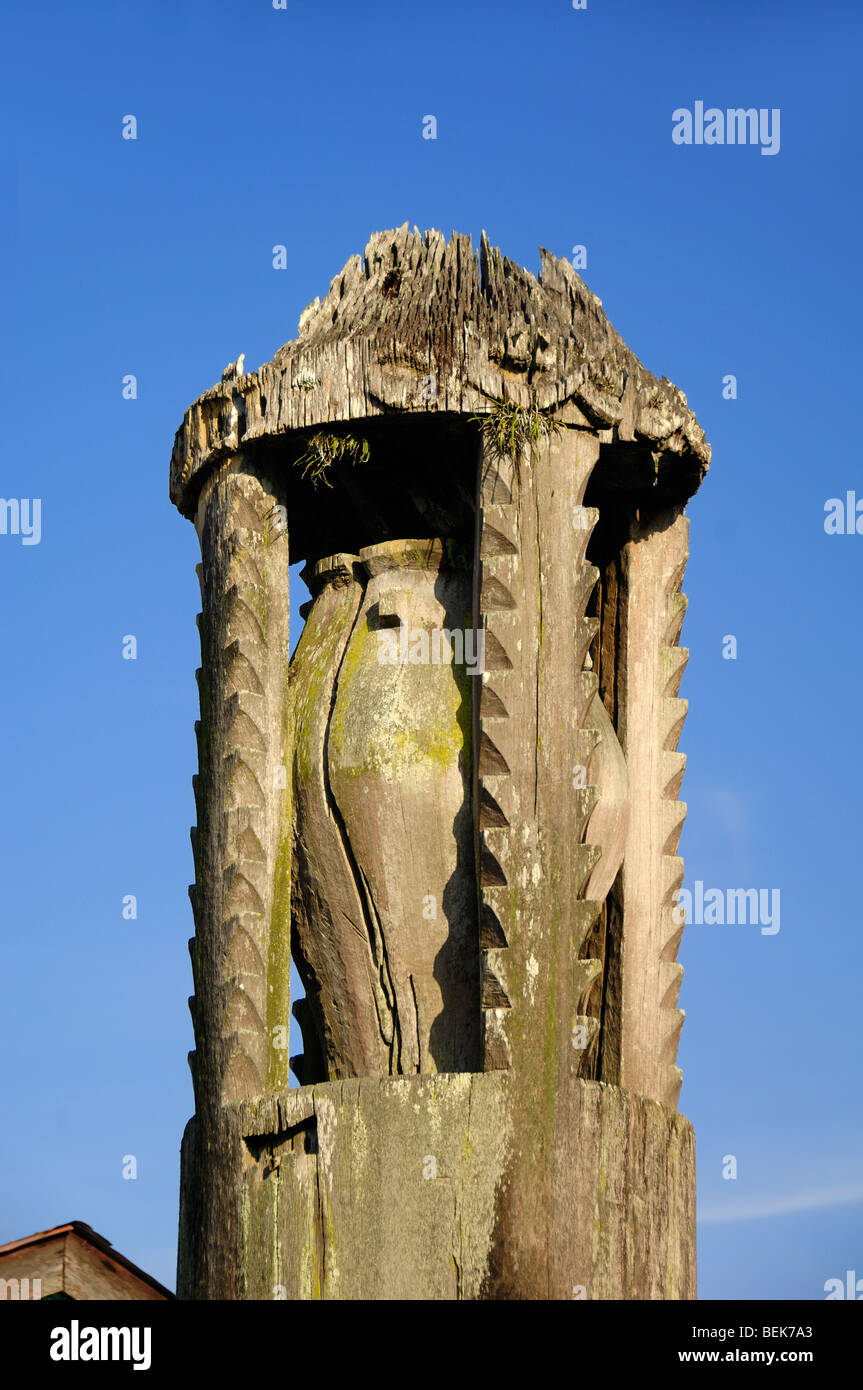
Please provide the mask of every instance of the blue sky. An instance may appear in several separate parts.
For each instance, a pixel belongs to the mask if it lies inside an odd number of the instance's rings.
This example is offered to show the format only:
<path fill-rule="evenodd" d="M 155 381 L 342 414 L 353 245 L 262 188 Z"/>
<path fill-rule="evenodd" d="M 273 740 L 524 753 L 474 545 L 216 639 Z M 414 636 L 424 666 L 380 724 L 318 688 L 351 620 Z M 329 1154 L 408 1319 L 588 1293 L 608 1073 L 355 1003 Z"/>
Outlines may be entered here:
<path fill-rule="evenodd" d="M 859 788 L 863 748 L 859 598 L 863 535 L 825 535 L 824 503 L 863 486 L 858 437 L 861 9 L 854 1 L 728 0 L 723 4 L 593 0 L 580 12 L 568 3 L 296 4 L 275 12 L 270 0 L 48 4 L 3 6 L 0 251 L 5 403 L 0 496 L 42 499 L 41 543 L 0 534 L 3 654 L 0 862 L 4 969 L 0 1241 L 75 1218 L 88 1221 L 127 1255 L 173 1288 L 180 1134 L 191 1111 L 188 936 L 197 649 L 197 537 L 167 500 L 168 456 L 184 409 L 241 350 L 253 369 L 295 334 L 298 314 L 374 231 L 409 223 L 488 236 L 515 260 L 535 270 L 540 243 L 559 256 L 587 246 L 586 280 L 644 365 L 683 388 L 714 446 L 712 470 L 691 506 L 684 728 L 687 886 L 780 889 L 781 929 L 693 924 L 683 936 L 682 1108 L 697 1129 L 702 1298 L 824 1298 L 824 1281 L 863 1268 L 863 1132 L 859 1094 L 861 945 Z M 673 144 L 671 112 L 696 103 L 781 110 L 781 149 Z M 137 636 L 138 660 L 121 659 L 123 635 Z M 124 115 L 137 116 L 138 140 L 120 138 Z M 138 400 L 121 398 L 126 373 L 138 377 Z M 137 920 L 122 919 L 123 895 L 137 895 Z M 287 270 L 272 269 L 275 243 L 287 246 Z M 437 140 L 421 138 L 425 115 L 437 116 Z M 123 1157 L 137 1157 L 138 1179 L 122 1179 Z M 737 400 L 722 397 L 725 375 L 737 376 Z M 737 660 L 722 659 L 725 636 L 737 637 Z M 737 1179 L 722 1179 L 724 1156 L 736 1156 Z"/>

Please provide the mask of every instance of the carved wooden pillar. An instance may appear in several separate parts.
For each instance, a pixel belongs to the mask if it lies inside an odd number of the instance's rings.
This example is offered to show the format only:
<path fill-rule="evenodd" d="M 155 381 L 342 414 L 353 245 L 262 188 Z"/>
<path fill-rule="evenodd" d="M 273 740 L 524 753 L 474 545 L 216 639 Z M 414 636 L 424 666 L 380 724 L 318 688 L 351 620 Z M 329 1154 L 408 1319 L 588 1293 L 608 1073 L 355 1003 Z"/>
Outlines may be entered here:
<path fill-rule="evenodd" d="M 289 644 L 288 536 L 278 522 L 277 497 L 241 455 L 229 460 L 203 485 L 195 517 L 202 550 L 200 628 L 202 664 L 198 673 L 201 715 L 198 725 L 199 770 L 194 782 L 199 825 L 191 831 L 197 880 L 190 890 L 197 933 L 190 943 L 195 993 L 190 1002 L 197 1048 L 189 1057 L 195 1089 L 197 1119 L 185 1198 L 198 1217 L 186 1223 L 180 1265 L 195 1265 L 194 1280 L 212 1289 L 233 1278 L 221 1223 L 225 1215 L 222 1164 L 207 1162 L 206 1153 L 224 1150 L 224 1106 L 288 1085 L 288 1029 L 290 1009 L 290 894 L 279 893 L 278 862 L 290 868 L 290 781 L 285 774 L 287 667 Z"/>
<path fill-rule="evenodd" d="M 583 558 L 597 514 L 582 506 L 583 492 L 600 447 L 593 436 L 569 432 L 544 445 L 533 460 L 523 456 L 517 469 L 485 456 L 481 464 L 478 619 L 486 629 L 486 666 L 479 714 L 477 815 L 484 957 L 483 994 L 486 1069 L 527 1068 L 538 1085 L 543 1064 L 577 1074 L 583 1057 L 572 1049 L 572 1032 L 580 1023 L 595 1031 L 580 1009 L 597 970 L 592 963 L 578 961 L 581 946 L 599 906 L 586 904 L 582 893 L 598 854 L 580 842 L 594 796 L 574 773 L 586 764 L 596 739 L 585 723 L 597 680 L 583 665 L 596 623 L 583 615 L 597 572 Z M 554 1075 L 546 1073 L 542 1085 L 554 1087 Z"/>
<path fill-rule="evenodd" d="M 685 754 L 675 751 L 688 707 L 677 695 L 689 652 L 677 644 L 687 604 L 680 588 L 688 553 L 688 522 L 679 509 L 659 514 L 648 526 L 637 526 L 622 555 L 620 608 L 619 729 L 628 769 L 631 805 L 622 879 L 622 905 L 625 928 L 620 965 L 621 1034 L 619 1084 L 676 1109 L 682 1077 L 675 1058 L 684 1014 L 676 1007 L 683 970 L 675 959 L 684 924 L 677 924 L 673 897 L 683 883 L 684 866 L 676 853 L 687 806 L 677 800 L 686 764 Z"/>
<path fill-rule="evenodd" d="M 680 779 L 682 573 L 688 550 L 684 506 L 708 468 L 709 448 L 682 394 L 635 359 L 570 265 L 543 252 L 539 279 L 488 246 L 402 229 L 375 237 L 302 317 L 298 336 L 256 372 L 221 381 L 187 411 L 172 457 L 172 496 L 202 538 L 202 659 L 194 903 L 195 1114 L 183 1141 L 179 1293 L 193 1299 L 649 1299 L 694 1297 L 694 1136 L 677 1108 L 680 965 L 673 897 L 682 880 Z M 289 661 L 287 513 L 294 557 L 304 560 L 312 599 L 294 658 Z M 289 949 L 306 988 L 295 1009 L 305 1044 L 288 1077 Z"/>

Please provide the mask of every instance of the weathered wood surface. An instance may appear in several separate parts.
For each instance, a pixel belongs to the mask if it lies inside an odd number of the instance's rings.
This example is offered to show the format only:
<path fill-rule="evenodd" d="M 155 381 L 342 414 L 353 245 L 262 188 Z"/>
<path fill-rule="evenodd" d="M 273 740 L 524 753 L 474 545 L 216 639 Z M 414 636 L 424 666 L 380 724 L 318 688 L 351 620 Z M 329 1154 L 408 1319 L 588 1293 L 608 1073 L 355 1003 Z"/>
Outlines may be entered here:
<path fill-rule="evenodd" d="M 671 897 L 683 874 L 675 851 L 685 808 L 676 801 L 685 762 L 675 745 L 686 704 L 676 696 L 686 654 L 678 647 L 687 528 L 681 510 L 705 473 L 710 452 L 681 392 L 643 369 L 570 266 L 543 252 L 539 281 L 487 245 L 402 230 L 377 235 L 301 318 L 299 336 L 259 370 L 220 383 L 191 406 L 174 443 L 171 497 L 198 524 L 202 545 L 202 706 L 195 903 L 196 1109 L 184 1142 L 180 1284 L 187 1297 L 445 1298 L 690 1297 L 694 1295 L 693 1151 L 690 1126 L 676 1114 L 679 965 Z M 485 668 L 480 681 L 418 661 L 387 669 L 374 650 L 387 630 L 414 634 L 439 626 L 483 631 Z M 295 466 L 314 427 L 362 419 L 370 446 L 361 468 L 339 465 L 319 493 Z M 488 393 L 531 407 L 546 436 L 503 458 L 467 415 L 489 411 Z M 291 552 L 308 560 L 314 602 L 288 676 L 288 534 L 272 539 L 265 518 L 278 505 L 292 516 Z M 294 951 L 308 996 L 297 1009 L 305 1040 L 298 1092 L 287 1094 L 287 1051 L 272 1038 L 287 1027 L 290 919 Z"/>
<path fill-rule="evenodd" d="M 299 1073 L 305 1082 L 343 1076 L 473 1070 L 477 1068 L 479 1023 L 475 874 L 470 799 L 470 680 L 459 648 L 470 622 L 470 573 L 464 559 L 453 565 L 439 542 L 406 540 L 363 549 L 359 558 L 336 556 L 315 566 L 314 583 L 322 581 L 330 564 L 336 580 L 319 588 L 290 667 L 295 739 L 295 832 L 294 945 L 307 986 L 308 1012 L 325 1069 L 315 1075 L 304 1058 Z"/>
<path fill-rule="evenodd" d="M 226 1108 L 229 1139 L 218 1152 L 231 1219 L 237 1221 L 238 1259 L 220 1258 L 196 1287 L 186 1239 L 181 1250 L 179 1295 L 240 1299 L 413 1300 L 694 1298 L 694 1144 L 688 1121 L 645 1098 L 571 1077 L 557 1095 L 562 1124 L 559 1145 L 549 1157 L 552 1181 L 530 1233 L 530 1248 L 511 1249 L 502 1215 L 509 1191 L 535 1179 L 513 1146 L 512 1074 L 493 1073 L 331 1082 Z M 197 1176 L 191 1142 L 184 1152 L 184 1190 L 194 1191 Z"/>
<path fill-rule="evenodd" d="M 304 1052 L 291 1063 L 301 1082 L 386 1072 L 389 1049 L 381 1030 L 377 997 L 379 962 L 374 959 L 372 938 L 360 929 L 365 920 L 361 889 L 340 822 L 334 809 L 327 757 L 327 741 L 337 676 L 361 604 L 363 589 L 357 577 L 358 557 L 341 553 L 323 559 L 304 572 L 313 596 L 289 670 L 293 734 L 294 825 L 293 838 L 292 927 L 294 952 L 306 997 L 293 1007 L 303 1034 Z"/>
<path fill-rule="evenodd" d="M 574 775 L 577 765 L 586 766 L 597 736 L 585 723 L 597 678 L 583 666 L 596 623 L 583 613 L 597 573 L 583 558 L 597 512 L 582 507 L 584 491 L 600 447 L 591 434 L 571 430 L 544 443 L 535 459 L 521 458 L 517 469 L 486 453 L 480 467 L 478 622 L 486 628 L 486 658 L 477 743 L 479 866 L 482 922 L 485 933 L 483 992 L 486 1070 L 512 1066 L 525 1075 L 525 1096 L 552 1098 L 558 1075 L 579 1075 L 597 1027 L 582 1009 L 596 974 L 595 963 L 578 960 L 584 940 L 600 906 L 583 900 L 584 887 L 600 851 L 580 843 L 596 794 Z M 532 1142 L 544 1146 L 554 1141 L 551 1132 L 531 1124 Z M 573 1033 L 584 1028 L 587 1045 L 573 1048 Z"/>
<path fill-rule="evenodd" d="M 0 1256 L 0 1297 L 6 1301 L 29 1299 L 36 1297 L 46 1298 L 64 1291 L 64 1259 L 68 1234 L 63 1233 L 39 1244 L 36 1248 L 28 1245 Z M 34 1280 L 41 1282 L 34 1289 Z"/>
<path fill-rule="evenodd" d="M 677 695 L 689 652 L 677 644 L 687 604 L 679 589 L 688 554 L 688 520 L 677 510 L 658 516 L 649 526 L 637 527 L 622 553 L 619 694 L 619 730 L 627 762 L 632 801 L 622 879 L 623 938 L 620 967 L 620 1071 L 609 1080 L 675 1108 L 683 1076 L 675 1061 L 684 1013 L 676 1007 L 684 968 L 675 959 L 684 924 L 676 921 L 674 894 L 683 882 L 684 866 L 677 850 L 687 806 L 677 799 L 687 760 L 676 747 L 689 705 Z"/>
<path fill-rule="evenodd" d="M 63 1266 L 63 1290 L 74 1300 L 142 1301 L 165 1301 L 165 1294 L 141 1279 L 135 1278 L 125 1266 L 106 1252 L 98 1250 L 74 1233 L 66 1237 Z"/>
<path fill-rule="evenodd" d="M 333 799 L 363 889 L 365 930 L 374 935 L 386 1010 L 380 1021 L 390 1038 L 391 1053 L 386 1071 L 397 1074 L 477 1070 L 479 1029 L 476 897 L 471 809 L 471 687 L 463 652 L 465 630 L 470 628 L 471 574 L 463 557 L 451 561 L 440 542 L 407 539 L 361 550 L 365 592 L 338 677 L 328 737 L 328 773 Z M 462 652 L 453 652 L 447 633 L 457 633 Z"/>
<path fill-rule="evenodd" d="M 220 459 L 255 441 L 336 421 L 354 420 L 392 412 L 471 412 L 487 408 L 485 393 L 527 397 L 529 387 L 536 390 L 540 406 L 567 406 L 570 421 L 603 433 L 606 442 L 622 445 L 642 487 L 672 478 L 686 497 L 694 491 L 707 468 L 710 450 L 683 393 L 666 379 L 653 377 L 612 328 L 600 303 L 568 262 L 542 250 L 539 279 L 489 245 L 484 234 L 477 254 L 468 237 L 454 233 L 448 242 L 439 231 L 410 231 L 407 225 L 371 237 L 363 255 L 350 258 L 322 302 L 315 301 L 301 316 L 298 335 L 257 371 L 210 388 L 188 409 L 176 437 L 171 466 L 171 498 L 182 511 L 191 516 L 202 474 Z M 435 378 L 435 396 L 428 397 L 430 376 Z"/>
<path fill-rule="evenodd" d="M 201 583 L 202 591 L 199 750 L 199 775 L 194 779 L 198 824 L 192 835 L 197 880 L 190 891 L 197 933 L 190 945 L 196 994 L 190 1001 L 196 1035 L 196 1052 L 190 1057 L 198 1111 L 212 1116 L 222 1103 L 288 1085 L 290 898 L 278 898 L 280 857 L 290 873 L 290 782 L 283 764 L 286 736 L 286 676 L 289 648 L 288 540 L 269 521 L 276 497 L 241 456 L 225 464 L 201 493 L 197 521 L 202 550 Z"/>
<path fill-rule="evenodd" d="M 82 1222 L 73 1222 L 0 1247 L 0 1301 L 48 1299 L 62 1293 L 73 1300 L 164 1301 L 173 1297 L 169 1291 L 113 1248 L 110 1242 Z"/>

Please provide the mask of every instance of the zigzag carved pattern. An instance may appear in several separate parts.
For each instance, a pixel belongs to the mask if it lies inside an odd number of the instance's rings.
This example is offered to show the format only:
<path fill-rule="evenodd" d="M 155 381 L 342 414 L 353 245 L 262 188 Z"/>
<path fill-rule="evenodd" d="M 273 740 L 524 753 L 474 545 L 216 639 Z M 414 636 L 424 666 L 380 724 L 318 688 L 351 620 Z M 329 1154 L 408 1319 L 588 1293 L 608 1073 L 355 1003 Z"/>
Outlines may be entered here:
<path fill-rule="evenodd" d="M 603 904 L 582 897 L 600 853 L 599 848 L 584 842 L 590 815 L 601 792 L 591 778 L 597 764 L 594 755 L 598 740 L 597 731 L 586 724 L 587 713 L 597 693 L 598 685 L 595 670 L 585 667 L 589 651 L 598 630 L 598 618 L 586 616 L 584 612 L 598 579 L 598 569 L 586 560 L 587 547 L 600 516 L 597 508 L 581 506 L 579 510 L 579 524 L 575 529 L 578 540 L 573 559 L 579 571 L 576 587 L 576 601 L 579 613 L 574 626 L 575 651 L 579 672 L 574 688 L 575 764 L 586 770 L 586 785 L 575 793 L 575 811 L 573 831 L 582 843 L 579 858 L 579 901 L 573 905 L 573 937 L 581 954 Z M 602 963 L 599 959 L 580 957 L 573 965 L 573 992 L 576 1008 L 574 1023 L 572 1070 L 578 1076 L 591 1076 L 599 1039 L 599 1019 L 587 1013 L 589 995 L 601 981 Z"/>
<path fill-rule="evenodd" d="M 507 878 L 499 857 L 506 854 L 506 841 L 511 832 L 512 805 L 511 758 L 507 757 L 506 744 L 513 736 L 507 704 L 509 685 L 519 679 L 506 645 L 511 643 L 512 620 L 517 606 L 513 593 L 513 573 L 519 562 L 518 547 L 512 529 L 511 505 L 489 505 L 483 508 L 479 558 L 479 625 L 484 631 L 484 674 L 481 679 L 477 747 L 478 787 L 477 813 L 479 846 L 482 1041 L 485 1070 L 507 1069 L 512 1062 L 505 1017 L 512 1005 L 506 985 L 508 941 L 499 917 L 501 891 L 507 889 Z"/>
<path fill-rule="evenodd" d="M 687 807 L 678 799 L 687 759 L 676 749 L 688 703 L 677 696 L 689 652 L 678 645 L 687 600 L 680 590 L 688 552 L 686 519 L 680 515 L 631 543 L 629 562 L 630 611 L 627 621 L 633 630 L 632 649 L 639 652 L 643 679 L 652 682 L 652 699 L 634 688 L 630 697 L 638 708 L 629 737 L 641 747 L 627 748 L 627 758 L 638 761 L 640 780 L 633 805 L 642 819 L 633 839 L 639 866 L 624 905 L 624 962 L 628 955 L 633 964 L 624 967 L 624 1041 L 622 1083 L 676 1109 L 683 1075 L 675 1062 L 684 1016 L 677 1006 L 683 967 L 675 960 L 684 925 L 675 920 L 675 896 L 683 881 L 684 865 L 677 852 Z M 647 634 L 658 634 L 658 645 L 649 651 Z M 639 857 L 638 845 L 647 846 Z"/>
<path fill-rule="evenodd" d="M 510 719 L 523 679 L 521 620 L 515 596 L 522 591 L 515 476 L 503 484 L 484 464 L 478 566 L 478 619 L 485 632 L 485 667 L 479 703 L 477 751 L 477 809 L 481 911 L 480 920 L 484 1065 L 488 1071 L 510 1067 L 512 1058 L 509 1036 L 513 994 L 508 985 L 510 944 L 502 924 L 511 908 L 510 866 L 519 864 L 519 840 L 513 837 L 518 801 L 511 770 L 519 765 L 518 743 L 526 733 Z M 586 546 L 599 515 L 595 509 L 583 509 L 575 550 L 568 555 L 578 570 L 575 586 L 576 613 L 573 617 L 574 659 L 580 669 L 597 629 L 597 619 L 585 617 L 584 611 L 599 574 L 585 559 Z M 579 1007 L 576 1022 L 584 1026 L 586 1044 L 582 1056 L 572 1055 L 576 1072 L 589 1064 L 598 1031 L 597 1021 L 584 1015 L 587 997 L 602 967 L 598 961 L 575 961 L 572 993 Z M 595 673 L 581 669 L 572 693 L 572 718 L 575 737 L 574 760 L 587 766 L 596 737 L 595 731 L 583 727 L 585 714 L 596 691 Z M 581 900 L 572 904 L 568 930 L 577 950 L 585 940 L 602 905 Z M 573 839 L 581 840 L 597 793 L 595 787 L 573 790 Z M 600 852 L 594 846 L 576 846 L 578 893 L 582 894 Z"/>
<path fill-rule="evenodd" d="M 270 1041 L 266 1024 L 267 903 L 270 893 L 266 819 L 274 773 L 267 740 L 268 643 L 258 613 L 266 607 L 266 588 L 255 550 L 263 544 L 265 524 L 258 512 L 263 500 L 244 496 L 242 477 L 228 481 L 228 498 L 220 518 L 222 533 L 198 570 L 207 618 L 199 617 L 204 661 L 200 679 L 202 720 L 196 725 L 200 765 L 207 778 L 193 778 L 200 831 L 192 830 L 197 885 L 190 890 L 196 922 L 196 937 L 191 943 L 196 994 L 202 985 L 203 953 L 210 959 L 208 978 L 215 992 L 208 1013 L 221 1019 L 221 1044 L 215 1064 L 222 1104 L 262 1093 L 267 1079 Z M 200 1009 L 194 996 L 190 1003 L 200 1052 Z M 193 1077 L 198 1069 L 192 1054 Z"/>
<path fill-rule="evenodd" d="M 684 967 L 676 959 L 683 929 L 674 919 L 674 898 L 684 878 L 684 863 L 677 850 L 687 810 L 686 804 L 677 799 L 685 770 L 686 756 L 676 751 L 689 703 L 676 697 L 690 652 L 678 644 L 688 600 L 681 590 L 687 556 L 686 552 L 666 580 L 666 623 L 665 643 L 659 652 L 658 675 L 662 703 L 660 769 L 658 792 L 662 816 L 661 907 L 664 939 L 658 965 L 657 1004 L 663 1019 L 661 1048 L 657 1061 L 666 1070 L 667 1080 L 663 1087 L 665 1104 L 672 1108 L 677 1107 L 683 1075 L 676 1062 L 679 1041 L 685 1013 L 677 1007 Z"/>

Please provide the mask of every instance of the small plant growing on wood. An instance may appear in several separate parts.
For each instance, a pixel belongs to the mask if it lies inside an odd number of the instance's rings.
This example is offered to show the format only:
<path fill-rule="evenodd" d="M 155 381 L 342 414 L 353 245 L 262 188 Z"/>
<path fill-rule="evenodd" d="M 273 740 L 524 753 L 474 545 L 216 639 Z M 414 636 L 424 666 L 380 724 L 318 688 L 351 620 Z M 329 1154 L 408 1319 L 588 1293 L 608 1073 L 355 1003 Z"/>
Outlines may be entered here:
<path fill-rule="evenodd" d="M 295 462 L 296 466 L 301 468 L 303 477 L 309 476 L 314 486 L 322 482 L 327 486 L 332 486 L 327 475 L 332 464 L 347 458 L 352 464 L 367 461 L 370 453 L 368 440 L 348 434 L 337 434 L 330 432 L 319 432 L 310 437 L 306 449 Z"/>
<path fill-rule="evenodd" d="M 531 459 L 542 441 L 564 430 L 566 426 L 552 416 L 550 409 L 538 407 L 535 389 L 530 391 L 529 405 L 525 406 L 505 398 L 499 398 L 483 392 L 493 407 L 485 414 L 470 416 L 471 420 L 478 423 L 484 439 L 498 457 L 509 457 L 518 468 L 520 457 L 525 450 Z"/>

